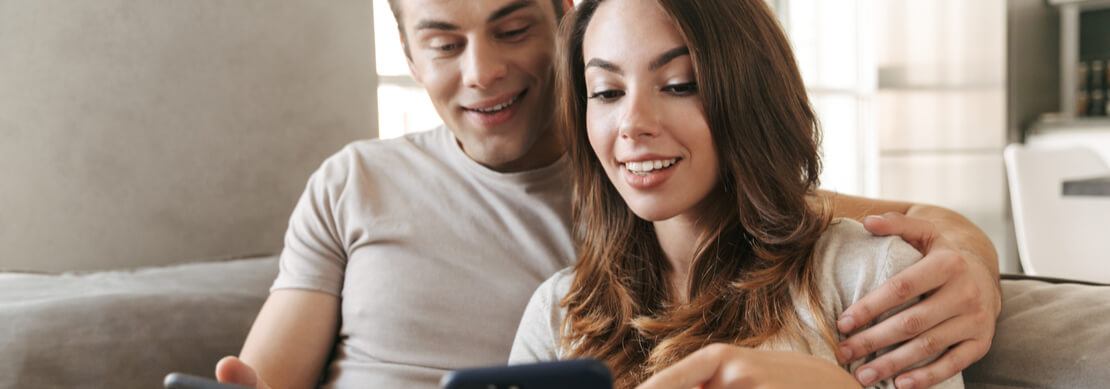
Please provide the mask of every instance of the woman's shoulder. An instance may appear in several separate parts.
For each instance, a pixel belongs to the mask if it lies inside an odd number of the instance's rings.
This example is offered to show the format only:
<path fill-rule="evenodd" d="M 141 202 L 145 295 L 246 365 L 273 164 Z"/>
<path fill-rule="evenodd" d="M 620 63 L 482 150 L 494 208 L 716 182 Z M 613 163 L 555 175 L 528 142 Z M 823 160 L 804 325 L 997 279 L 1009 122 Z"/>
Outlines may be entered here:
<path fill-rule="evenodd" d="M 921 258 L 921 254 L 898 236 L 876 236 L 867 231 L 861 223 L 851 219 L 839 218 L 832 221 L 815 246 L 814 255 L 815 267 L 822 284 L 837 288 L 849 300 L 853 300 L 884 283 L 888 278 L 911 265 Z"/>
<path fill-rule="evenodd" d="M 532 299 L 542 301 L 547 307 L 554 307 L 567 293 L 574 278 L 575 273 L 573 267 L 567 267 L 555 273 L 537 287 L 533 295 Z"/>
<path fill-rule="evenodd" d="M 866 230 L 862 223 L 852 219 L 844 218 L 838 218 L 833 220 L 817 242 L 815 249 L 815 256 L 826 260 L 839 266 L 864 266 L 871 267 L 887 264 L 908 266 L 921 257 L 919 252 L 898 236 L 877 236 Z"/>
<path fill-rule="evenodd" d="M 574 273 L 572 268 L 567 268 L 556 273 L 539 285 L 533 294 L 524 312 L 519 325 L 509 359 L 509 364 L 527 363 L 560 359 L 558 348 L 561 328 L 565 314 L 559 303 L 569 289 Z"/>

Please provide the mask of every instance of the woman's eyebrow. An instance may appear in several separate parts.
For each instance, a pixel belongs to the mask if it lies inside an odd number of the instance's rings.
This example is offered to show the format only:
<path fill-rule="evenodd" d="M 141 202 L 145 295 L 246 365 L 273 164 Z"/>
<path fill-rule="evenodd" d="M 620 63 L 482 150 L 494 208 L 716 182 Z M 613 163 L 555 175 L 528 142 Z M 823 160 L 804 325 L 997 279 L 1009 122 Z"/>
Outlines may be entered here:
<path fill-rule="evenodd" d="M 623 75 L 623 72 L 619 66 L 611 62 L 597 58 L 593 58 L 588 61 L 584 68 L 596 67 L 618 74 Z"/>
<path fill-rule="evenodd" d="M 690 54 L 687 46 L 681 46 L 668 50 L 659 56 L 649 64 L 650 70 L 657 70 L 676 58 Z M 585 68 L 596 67 L 615 73 L 624 75 L 622 69 L 617 65 L 611 62 L 597 58 L 592 58 L 586 63 Z"/>
<path fill-rule="evenodd" d="M 651 71 L 657 70 L 674 59 L 685 55 L 689 55 L 689 48 L 685 46 L 680 46 L 666 51 L 650 63 L 649 68 Z"/>

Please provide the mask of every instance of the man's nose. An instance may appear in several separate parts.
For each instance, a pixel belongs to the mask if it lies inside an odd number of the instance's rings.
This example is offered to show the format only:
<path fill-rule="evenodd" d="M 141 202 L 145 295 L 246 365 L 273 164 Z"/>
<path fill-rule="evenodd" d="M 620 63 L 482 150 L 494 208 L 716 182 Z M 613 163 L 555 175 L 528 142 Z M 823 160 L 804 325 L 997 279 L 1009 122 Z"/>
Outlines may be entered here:
<path fill-rule="evenodd" d="M 500 53 L 490 44 L 479 39 L 469 46 L 464 54 L 465 58 L 462 64 L 463 68 L 463 82 L 466 87 L 480 89 L 489 89 L 498 81 L 506 76 L 508 65 Z"/>

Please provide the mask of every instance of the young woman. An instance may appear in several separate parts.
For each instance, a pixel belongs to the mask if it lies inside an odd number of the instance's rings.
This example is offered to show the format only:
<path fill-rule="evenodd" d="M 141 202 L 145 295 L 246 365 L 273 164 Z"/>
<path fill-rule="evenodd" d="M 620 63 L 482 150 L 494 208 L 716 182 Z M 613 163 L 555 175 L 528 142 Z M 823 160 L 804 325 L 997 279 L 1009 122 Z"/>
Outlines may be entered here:
<path fill-rule="evenodd" d="M 858 387 L 850 373 L 863 362 L 837 367 L 835 319 L 846 307 L 921 256 L 911 246 L 896 238 L 873 237 L 859 223 L 845 219 L 832 220 L 825 206 L 814 199 L 820 169 L 817 122 L 785 36 L 763 0 L 586 0 L 564 22 L 557 75 L 561 109 L 558 115 L 575 171 L 575 215 L 580 257 L 576 266 L 556 274 L 535 291 L 521 322 L 509 362 L 589 357 L 605 361 L 613 371 L 617 388 L 632 388 L 711 345 L 713 359 L 744 359 L 744 368 L 717 375 L 705 382 L 676 380 L 686 386 L 760 380 L 784 387 Z M 959 375 L 941 383 L 942 387 L 963 387 Z M 895 386 L 889 379 L 876 385 Z"/>

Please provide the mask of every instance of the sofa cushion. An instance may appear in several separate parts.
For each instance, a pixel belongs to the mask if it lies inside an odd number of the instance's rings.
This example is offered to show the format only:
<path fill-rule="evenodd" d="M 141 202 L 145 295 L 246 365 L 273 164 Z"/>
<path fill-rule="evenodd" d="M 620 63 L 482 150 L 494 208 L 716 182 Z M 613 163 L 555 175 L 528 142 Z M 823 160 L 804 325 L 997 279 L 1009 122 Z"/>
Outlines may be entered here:
<path fill-rule="evenodd" d="M 215 362 L 223 356 L 237 354 L 277 272 L 277 259 L 270 257 L 223 262 L 195 264 L 121 272 L 52 275 L 0 273 L 0 362 L 0 387 L 31 388 L 108 387 L 159 388 L 165 374 L 175 371 L 211 377 Z M 985 389 L 1066 387 L 1071 388 L 1102 388 L 1110 379 L 1110 287 L 1027 280 L 1002 280 L 1003 306 L 991 351 L 963 373 L 967 387 Z"/>
<path fill-rule="evenodd" d="M 997 331 L 991 349 L 985 357 L 964 372 L 964 379 L 968 388 L 1105 388 L 1110 382 L 1110 292 L 1110 286 L 1083 285 L 1076 283 L 1056 283 L 1037 280 L 1002 280 L 1003 308 L 997 323 Z"/>
<path fill-rule="evenodd" d="M 0 273 L 0 360 L 0 388 L 70 388 L 74 387 L 159 388 L 165 374 L 175 371 L 212 377 L 215 363 L 221 356 L 237 354 L 277 272 L 277 258 L 269 257 L 225 262 L 193 264 L 125 272 L 56 275 Z"/>

